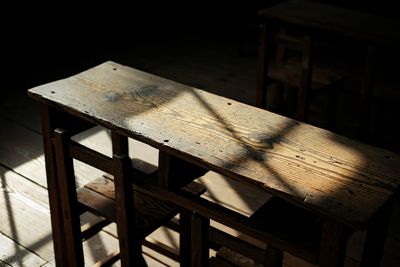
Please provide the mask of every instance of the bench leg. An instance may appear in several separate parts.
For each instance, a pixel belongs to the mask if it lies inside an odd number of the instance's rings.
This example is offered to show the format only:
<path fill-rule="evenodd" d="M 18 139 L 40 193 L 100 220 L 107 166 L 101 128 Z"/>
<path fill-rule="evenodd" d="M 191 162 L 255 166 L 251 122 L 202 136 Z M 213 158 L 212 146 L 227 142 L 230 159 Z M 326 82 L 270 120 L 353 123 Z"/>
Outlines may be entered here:
<path fill-rule="evenodd" d="M 179 254 L 180 266 L 184 267 L 188 267 L 191 266 L 191 260 L 192 262 L 191 253 L 192 248 L 191 239 L 191 228 L 192 212 L 188 210 L 183 210 L 180 212 L 179 225 L 180 235 L 180 239 L 179 246 L 180 244 Z"/>
<path fill-rule="evenodd" d="M 350 233 L 349 229 L 341 223 L 335 221 L 327 220 L 324 223 L 320 250 L 319 263 L 319 267 L 342 267 L 344 263 L 344 259 L 347 246 L 347 241 L 349 237 Z"/>
<path fill-rule="evenodd" d="M 360 267 L 366 267 L 379 266 L 383 255 L 387 234 L 388 229 L 393 208 L 394 201 L 392 200 L 382 209 L 379 212 L 367 229 L 363 252 Z"/>
<path fill-rule="evenodd" d="M 48 105 L 42 104 L 41 109 L 42 128 L 44 149 L 45 163 L 46 167 L 47 187 L 49 198 L 50 213 L 51 217 L 52 235 L 56 266 L 62 266 L 66 264 L 68 258 L 66 254 L 65 246 L 65 234 L 59 197 L 60 196 L 55 157 L 55 152 L 52 143 L 52 136 L 55 129 L 54 126 L 54 122 L 57 118 L 51 113 L 51 109 Z"/>
<path fill-rule="evenodd" d="M 208 218 L 204 217 L 197 213 L 192 214 L 191 248 L 192 250 L 191 256 L 192 255 L 192 266 L 197 267 L 205 267 L 209 266 L 209 250 L 208 233 L 210 224 L 210 220 Z"/>
<path fill-rule="evenodd" d="M 57 167 L 57 173 L 59 180 L 60 191 L 59 189 L 61 208 L 63 213 L 64 231 L 67 257 L 69 262 L 68 266 L 83 266 L 84 262 L 81 236 L 79 211 L 77 199 L 76 187 L 73 164 L 73 160 L 68 154 L 68 142 L 69 136 L 66 131 L 60 129 L 56 129 L 54 135 L 54 140 L 55 152 Z"/>
<path fill-rule="evenodd" d="M 117 226 L 118 236 L 120 248 L 121 266 L 147 266 L 142 255 L 141 240 L 138 238 L 139 234 L 136 229 L 134 206 L 134 194 L 132 188 L 133 184 L 131 180 L 129 180 L 135 177 L 130 177 L 131 160 L 128 156 L 119 154 L 114 154 L 113 158 L 114 160 L 114 180 L 115 186 Z"/>

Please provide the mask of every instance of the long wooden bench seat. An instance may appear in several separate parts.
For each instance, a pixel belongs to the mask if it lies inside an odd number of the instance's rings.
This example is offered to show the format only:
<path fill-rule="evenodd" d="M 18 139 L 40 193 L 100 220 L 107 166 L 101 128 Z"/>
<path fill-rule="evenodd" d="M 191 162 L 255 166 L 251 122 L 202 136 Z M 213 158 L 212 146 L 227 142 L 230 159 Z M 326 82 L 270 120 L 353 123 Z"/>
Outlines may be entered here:
<path fill-rule="evenodd" d="M 132 183 L 136 185 L 136 190 L 157 199 L 171 203 L 192 212 L 191 228 L 193 264 L 199 266 L 206 266 L 209 259 L 208 250 L 209 241 L 221 232 L 210 231 L 209 221 L 213 220 L 251 236 L 266 241 L 274 249 L 297 252 L 305 259 L 317 263 L 322 267 L 339 266 L 343 262 L 349 233 L 353 230 L 367 231 L 362 261 L 377 267 L 381 255 L 392 201 L 400 185 L 400 157 L 392 152 L 363 144 L 331 132 L 226 98 L 112 62 L 107 62 L 89 70 L 65 79 L 31 89 L 28 94 L 42 103 L 46 155 L 48 159 L 48 179 L 53 186 L 65 174 L 53 162 L 63 162 L 63 156 L 82 156 L 78 160 L 110 173 L 114 173 L 115 191 L 129 198 L 117 197 L 118 208 L 123 209 L 128 220 L 116 220 L 128 237 L 131 233 L 129 213 L 130 208 L 127 199 L 132 198 Z M 185 165 L 213 171 L 264 190 L 285 202 L 263 207 L 250 218 L 220 205 L 199 197 L 180 189 L 185 175 L 196 173 Z M 110 130 L 115 149 L 112 161 L 102 156 L 84 152 L 75 144 L 54 154 L 54 147 L 60 148 L 64 141 L 54 133 L 54 127 L 62 127 L 62 121 L 57 120 L 57 113 L 67 113 L 73 117 L 103 126 Z M 131 164 L 126 148 L 127 138 L 132 138 L 159 149 L 159 164 L 158 183 L 144 183 L 130 172 Z M 59 193 L 63 186 L 55 185 L 48 190 L 53 205 L 68 203 Z M 56 222 L 61 218 L 68 218 L 55 208 L 51 210 L 56 233 L 62 237 L 64 228 Z M 283 213 L 283 223 L 266 214 Z M 121 244 L 127 252 L 132 248 L 126 242 Z M 304 210 L 313 215 L 302 216 Z M 58 243 L 62 246 L 64 241 L 60 237 Z M 312 235 L 302 235 L 310 231 Z"/>

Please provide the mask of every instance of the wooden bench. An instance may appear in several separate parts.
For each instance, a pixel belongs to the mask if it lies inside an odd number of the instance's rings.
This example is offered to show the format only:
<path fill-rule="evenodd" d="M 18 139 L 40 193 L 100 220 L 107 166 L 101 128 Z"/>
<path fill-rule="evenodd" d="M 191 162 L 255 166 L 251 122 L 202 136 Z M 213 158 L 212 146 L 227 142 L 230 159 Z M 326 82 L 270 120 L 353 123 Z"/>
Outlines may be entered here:
<path fill-rule="evenodd" d="M 59 196 L 58 174 L 52 142 L 55 128 L 74 129 L 82 124 L 70 123 L 77 119 L 103 126 L 111 130 L 115 149 L 123 156 L 117 156 L 122 175 L 115 176 L 116 190 L 128 191 L 121 183 L 131 171 L 123 162 L 126 138 L 133 138 L 159 149 L 158 183 L 148 183 L 140 179 L 132 179 L 137 190 L 162 201 L 167 201 L 193 213 L 191 226 L 181 233 L 192 236 L 191 263 L 195 266 L 207 266 L 209 258 L 208 251 L 209 240 L 221 241 L 225 238 L 224 234 L 213 230 L 209 225 L 210 219 L 267 242 L 272 248 L 287 251 L 323 266 L 342 266 L 348 235 L 355 230 L 367 230 L 362 264 L 377 267 L 382 251 L 392 200 L 399 187 L 400 159 L 398 155 L 388 151 L 359 143 L 342 136 L 263 110 L 112 62 L 107 62 L 72 77 L 30 89 L 29 95 L 42 103 L 43 129 L 52 220 L 57 260 L 62 260 L 65 256 L 59 248 L 66 246 L 63 239 L 64 227 L 60 222 L 64 217 L 58 206 L 64 202 Z M 275 197 L 284 206 L 277 210 L 267 205 L 253 215 L 255 220 L 185 191 L 182 186 L 203 173 L 204 169 L 215 171 L 228 177 L 261 188 Z M 262 219 L 272 223 L 267 214 L 295 215 L 293 209 L 310 214 L 312 219 L 304 224 L 317 223 L 319 231 L 315 237 L 318 245 L 302 246 L 303 238 L 297 234 L 286 236 L 287 231 L 280 232 L 256 223 Z M 88 164 L 100 167 L 109 165 L 100 163 L 102 157 L 95 157 L 82 153 Z M 283 227 L 299 232 L 298 216 Z"/>

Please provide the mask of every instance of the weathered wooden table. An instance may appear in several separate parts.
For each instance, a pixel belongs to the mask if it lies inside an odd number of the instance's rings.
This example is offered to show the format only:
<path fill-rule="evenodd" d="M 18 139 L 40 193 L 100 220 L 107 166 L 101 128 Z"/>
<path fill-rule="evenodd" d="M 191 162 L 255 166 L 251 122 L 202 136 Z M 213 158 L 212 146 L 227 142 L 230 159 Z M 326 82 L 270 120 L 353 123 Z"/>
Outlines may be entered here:
<path fill-rule="evenodd" d="M 174 183 L 174 177 L 166 175 L 170 159 L 176 158 L 261 188 L 275 196 L 321 216 L 324 223 L 318 258 L 319 266 L 340 266 L 345 252 L 348 229 L 367 230 L 363 257 L 365 266 L 375 266 L 381 254 L 392 200 L 400 185 L 400 156 L 391 152 L 353 141 L 345 137 L 263 110 L 112 62 L 107 62 L 74 76 L 30 89 L 28 94 L 42 104 L 43 130 L 48 184 L 56 258 L 58 264 L 62 264 L 65 247 L 63 239 L 63 215 L 60 210 L 60 190 L 55 163 L 54 147 L 52 143 L 53 131 L 58 125 L 80 127 L 74 122 L 74 118 L 106 127 L 114 133 L 144 142 L 160 150 L 160 173 L 161 183 Z M 262 233 L 242 224 L 243 217 L 208 204 L 164 188 L 169 186 L 138 185 L 141 190 L 172 202 L 207 217 L 250 234 L 262 236 Z"/>
<path fill-rule="evenodd" d="M 348 9 L 308 0 L 293 0 L 277 4 L 269 8 L 260 11 L 258 15 L 261 23 L 267 23 L 274 22 L 288 27 L 300 29 L 308 31 L 312 36 L 333 39 L 340 39 L 348 43 L 358 43 L 361 49 L 367 48 L 360 93 L 362 105 L 360 113 L 360 122 L 358 131 L 361 138 L 365 137 L 365 130 L 366 128 L 372 101 L 372 94 L 376 63 L 377 48 L 391 49 L 395 51 L 400 44 L 400 20 Z"/>

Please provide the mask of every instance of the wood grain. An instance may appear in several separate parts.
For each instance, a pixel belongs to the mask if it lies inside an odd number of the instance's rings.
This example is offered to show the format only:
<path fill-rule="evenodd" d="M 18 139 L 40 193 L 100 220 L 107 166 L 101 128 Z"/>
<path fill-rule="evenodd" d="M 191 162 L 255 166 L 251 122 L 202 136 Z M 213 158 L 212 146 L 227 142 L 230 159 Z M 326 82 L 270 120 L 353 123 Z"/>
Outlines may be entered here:
<path fill-rule="evenodd" d="M 385 150 L 362 144 L 336 134 L 222 97 L 218 96 L 112 62 L 107 62 L 69 78 L 44 85 L 29 90 L 30 96 L 40 101 L 47 102 L 68 112 L 125 134 L 131 137 L 179 157 L 233 178 L 249 182 L 292 202 L 341 221 L 355 228 L 363 228 L 380 207 L 391 197 L 399 185 L 400 159 L 398 155 Z"/>

